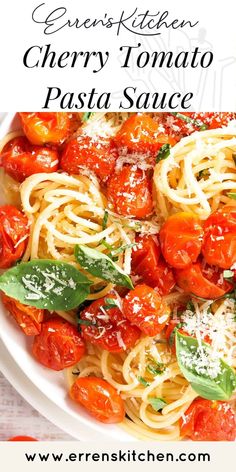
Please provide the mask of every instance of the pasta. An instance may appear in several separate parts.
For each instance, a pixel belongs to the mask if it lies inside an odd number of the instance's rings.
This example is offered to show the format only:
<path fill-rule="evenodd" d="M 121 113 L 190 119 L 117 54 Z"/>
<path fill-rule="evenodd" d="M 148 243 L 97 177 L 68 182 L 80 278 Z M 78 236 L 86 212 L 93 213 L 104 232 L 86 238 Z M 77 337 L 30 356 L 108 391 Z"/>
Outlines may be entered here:
<path fill-rule="evenodd" d="M 182 439 L 186 413 L 199 397 L 199 391 L 184 373 L 189 365 L 183 361 L 184 369 L 174 347 L 168 342 L 173 333 L 166 334 L 173 320 L 173 330 L 198 342 L 207 359 L 208 352 L 203 343 L 210 343 L 215 362 L 225 362 L 230 370 L 236 368 L 235 342 L 236 338 L 235 305 L 234 294 L 227 298 L 223 295 L 232 291 L 232 279 L 235 261 L 228 267 L 217 264 L 210 279 L 207 257 L 202 259 L 201 248 L 195 258 L 191 253 L 191 264 L 200 264 L 206 289 L 214 290 L 217 295 L 204 297 L 199 293 L 201 282 L 195 293 L 181 284 L 181 270 L 189 267 L 189 263 L 178 266 L 166 257 L 163 247 L 165 224 L 171 216 L 186 212 L 189 218 L 197 218 L 193 231 L 199 226 L 199 235 L 197 244 L 201 246 L 204 238 L 202 224 L 213 213 L 226 207 L 235 208 L 235 202 L 230 196 L 236 192 L 236 127 L 234 122 L 222 127 L 177 135 L 173 146 L 158 138 L 163 129 L 166 114 L 137 115 L 138 119 L 144 120 L 146 115 L 157 129 L 153 142 L 146 141 L 149 130 L 135 138 L 136 128 L 132 129 L 130 149 L 128 140 L 129 130 L 122 131 L 130 119 L 137 119 L 135 114 L 105 113 L 94 113 L 80 124 L 81 114 L 73 118 L 73 129 L 60 145 L 62 149 L 61 167 L 54 169 L 55 159 L 50 164 L 51 170 L 31 173 L 17 182 L 12 175 L 4 160 L 10 151 L 6 147 L 15 139 L 25 139 L 22 130 L 9 134 L 0 144 L 3 170 L 1 175 L 6 201 L 22 210 L 29 223 L 29 233 L 15 243 L 15 249 L 25 243 L 20 262 L 48 260 L 68 263 L 89 279 L 91 286 L 86 301 L 84 317 L 81 322 L 86 352 L 76 363 L 63 367 L 68 390 L 72 389 L 78 379 L 94 377 L 104 380 L 113 387 L 123 401 L 126 415 L 119 426 L 139 439 L 167 441 Z M 129 295 L 106 277 L 96 275 L 76 257 L 76 246 L 89 248 L 110 259 L 119 273 L 127 275 L 134 286 L 144 283 L 160 298 L 164 310 L 159 317 L 159 324 L 164 326 L 152 336 L 139 324 L 129 318 L 123 300 Z M 88 137 L 98 150 L 119 137 L 121 146 L 108 180 L 97 177 L 97 167 L 87 167 L 86 162 L 80 164 L 76 173 L 63 168 L 63 158 L 72 139 L 80 143 L 81 135 L 85 141 Z M 117 326 L 125 320 L 117 322 L 116 341 L 119 349 L 115 351 L 100 347 L 106 332 L 106 324 L 110 311 L 115 306 L 126 318 L 140 330 L 139 339 L 128 349 Z M 91 326 L 94 314 L 89 312 L 91 305 L 104 299 L 109 306 L 102 305 L 97 335 L 89 340 L 85 328 Z M 121 177 L 118 193 L 122 204 L 118 205 L 113 196 L 116 181 L 109 187 L 113 174 L 123 176 L 123 169 L 131 169 L 130 181 L 124 184 Z M 72 310 L 56 309 L 55 313 L 76 328 L 78 324 L 78 307 Z M 152 195 L 153 210 L 144 217 L 142 211 L 149 194 Z M 34 145 L 25 121 L 30 114 L 22 114 L 24 132 Z M 151 265 L 156 258 L 160 261 L 160 267 L 145 266 L 143 261 L 148 260 Z M 168 154 L 155 163 L 155 159 L 160 150 L 164 152 L 168 148 Z M 113 144 L 109 144 L 108 163 L 113 152 Z M 157 283 L 153 285 L 151 280 L 157 270 Z M 140 307 L 136 297 L 136 314 L 138 319 Z M 230 272 L 229 281 L 224 280 L 224 271 Z M 196 369 L 206 369 L 211 367 L 196 364 Z M 218 240 L 224 240 L 222 227 Z M 142 195 L 142 190 L 146 178 L 148 183 Z M 156 238 L 160 231 L 160 248 Z M 77 159 L 81 156 L 78 150 L 76 156 L 70 159 Z M 234 407 L 234 394 L 229 401 Z M 176 241 L 174 237 L 172 250 L 174 253 Z M 145 241 L 149 242 L 145 253 L 144 249 Z M 82 154 L 89 146 L 86 141 Z M 235 238 L 233 234 L 230 244 L 234 244 Z M 136 173 L 139 177 L 137 181 L 133 180 Z M 89 148 L 91 153 L 95 153 L 94 148 Z M 123 212 L 123 202 L 127 205 Z M 213 383 L 217 375 L 211 379 Z"/>

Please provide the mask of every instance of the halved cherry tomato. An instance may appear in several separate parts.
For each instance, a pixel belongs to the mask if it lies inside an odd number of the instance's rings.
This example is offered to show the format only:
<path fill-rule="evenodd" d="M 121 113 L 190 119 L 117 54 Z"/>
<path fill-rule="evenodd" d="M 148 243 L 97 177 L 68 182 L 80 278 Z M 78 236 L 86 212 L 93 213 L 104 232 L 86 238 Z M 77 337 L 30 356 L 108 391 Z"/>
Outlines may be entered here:
<path fill-rule="evenodd" d="M 227 205 L 213 213 L 208 218 L 204 224 L 204 236 L 202 252 L 208 264 L 216 265 L 224 269 L 229 269 L 236 261 L 236 207 L 230 206 Z"/>
<path fill-rule="evenodd" d="M 27 245 L 29 232 L 28 221 L 27 217 L 23 213 L 13 206 L 9 205 L 4 206 L 0 207 L 0 268 L 3 269 L 10 267 L 22 257 L 25 251 Z"/>
<path fill-rule="evenodd" d="M 138 168 L 130 166 L 124 166 L 122 170 L 113 174 L 108 183 L 107 193 L 108 201 L 114 205 L 115 211 L 121 215 L 138 218 L 144 218 L 150 215 L 153 210 L 153 202 L 151 188 L 151 181 L 145 173 L 145 172 Z"/>
<path fill-rule="evenodd" d="M 81 320 L 85 321 L 88 325 L 81 324 L 82 337 L 91 343 L 111 352 L 121 352 L 134 346 L 136 342 L 141 336 L 141 332 L 136 326 L 132 326 L 122 313 L 118 307 L 106 309 L 109 302 L 109 299 L 116 300 L 115 296 L 109 294 L 108 296 L 94 301 L 85 309 L 81 312 L 80 316 Z"/>
<path fill-rule="evenodd" d="M 117 134 L 115 138 L 116 143 L 118 148 L 125 148 L 129 152 L 148 153 L 155 155 L 162 145 L 168 143 L 173 145 L 177 142 L 174 138 L 167 135 L 160 131 L 160 123 L 154 120 L 146 114 L 137 114 L 133 115 L 126 120 Z"/>
<path fill-rule="evenodd" d="M 160 245 L 157 236 L 140 236 L 136 238 L 137 246 L 134 247 L 132 253 L 132 269 L 136 275 L 141 276 L 143 282 L 158 291 L 159 295 L 167 295 L 173 289 L 175 282 L 172 269 L 169 267 L 161 256 Z"/>
<path fill-rule="evenodd" d="M 17 436 L 13 437 L 7 440 L 10 441 L 17 441 L 17 442 L 21 441 L 25 441 L 29 442 L 34 441 L 38 441 L 38 440 L 32 437 L 28 436 Z"/>
<path fill-rule="evenodd" d="M 49 320 L 42 323 L 41 332 L 34 338 L 33 347 L 33 354 L 40 363 L 49 368 L 57 371 L 75 365 L 85 353 L 85 345 L 83 339 L 74 326 L 58 317 L 54 317 Z"/>
<path fill-rule="evenodd" d="M 199 297 L 210 299 L 214 299 L 219 298 L 229 292 L 233 290 L 233 285 L 229 282 L 224 279 L 222 270 L 216 267 L 205 266 L 199 262 L 197 262 L 184 269 L 176 269 L 174 273 L 175 273 L 176 282 L 179 287 L 183 289 L 187 293 L 191 293 Z"/>
<path fill-rule="evenodd" d="M 166 261 L 173 267 L 179 269 L 184 268 L 196 261 L 201 251 L 203 235 L 203 229 L 200 221 L 198 217 L 190 213 L 184 212 L 180 212 L 169 217 L 160 230 L 160 241 L 162 253 Z"/>
<path fill-rule="evenodd" d="M 117 151 L 111 139 L 105 138 L 97 138 L 95 139 L 83 134 L 67 143 L 63 152 L 61 160 L 61 168 L 65 171 L 71 174 L 79 174 L 81 169 L 85 167 L 95 173 L 101 180 L 105 180 L 112 175 L 115 167 L 116 160 L 118 156 Z"/>
<path fill-rule="evenodd" d="M 92 377 L 79 377 L 72 386 L 70 391 L 70 395 L 72 399 L 87 409 L 89 413 L 99 421 L 103 423 L 109 424 L 122 422 L 124 420 L 125 414 L 124 404 L 122 399 L 113 386 L 103 379 L 90 376 Z"/>
<path fill-rule="evenodd" d="M 170 314 L 170 310 L 165 303 L 157 293 L 156 291 L 144 284 L 138 285 L 126 295 L 123 301 L 123 308 L 125 316 L 129 319 L 131 323 L 135 325 L 148 336 L 155 336 L 163 330 L 168 321 Z"/>
<path fill-rule="evenodd" d="M 163 113 L 161 117 L 162 118 L 163 126 L 167 133 L 174 134 L 176 138 L 179 137 L 179 139 L 184 136 L 190 135 L 192 132 L 208 129 L 214 129 L 223 127 L 228 125 L 231 120 L 236 119 L 236 113 L 232 112 L 197 112 L 199 113 L 191 112 L 181 112 L 176 115 L 171 113 Z"/>
<path fill-rule="evenodd" d="M 14 299 L 8 296 L 3 293 L 2 296 L 2 301 L 7 310 L 8 310 L 24 333 L 28 336 L 34 336 L 40 333 L 41 329 L 41 324 L 43 320 L 44 316 L 44 310 L 29 306 L 25 305 Z"/>
<path fill-rule="evenodd" d="M 59 159 L 58 153 L 57 151 L 47 147 L 37 146 L 31 145 L 26 137 L 16 137 L 5 145 L 0 155 L 0 166 L 4 168 L 5 172 L 18 182 L 22 182 L 31 175 L 38 173 L 50 173 L 54 172 L 58 169 Z"/>
<path fill-rule="evenodd" d="M 200 397 L 195 399 L 185 413 L 180 421 L 180 433 L 182 437 L 188 437 L 195 441 L 234 441 L 236 437 L 236 428 L 235 413 L 229 403 L 221 401 L 211 401 Z"/>
<path fill-rule="evenodd" d="M 70 131 L 70 114 L 65 112 L 40 112 L 36 113 L 26 112 L 19 113 L 21 118 L 24 132 L 27 137 L 31 143 L 39 145 L 47 143 L 57 144 L 61 144 L 68 136 Z"/>

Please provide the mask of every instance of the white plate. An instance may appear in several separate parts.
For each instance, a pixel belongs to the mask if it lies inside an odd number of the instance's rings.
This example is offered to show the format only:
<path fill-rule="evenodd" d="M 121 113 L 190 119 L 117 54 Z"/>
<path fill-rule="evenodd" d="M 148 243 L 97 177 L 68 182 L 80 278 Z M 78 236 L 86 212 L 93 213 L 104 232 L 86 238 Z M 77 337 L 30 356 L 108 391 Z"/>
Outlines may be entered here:
<path fill-rule="evenodd" d="M 0 337 L 3 343 L 9 354 L 0 355 L 2 369 L 11 382 L 23 397 L 37 409 L 47 418 L 63 430 L 77 439 L 84 440 L 98 440 L 113 439 L 119 441 L 125 441 L 133 438 L 117 426 L 105 425 L 94 420 L 69 399 L 63 374 L 45 368 L 35 361 L 31 354 L 31 347 L 32 339 L 25 336 L 19 329 L 14 321 L 6 312 L 0 303 Z M 8 132 L 16 129 L 19 125 L 13 114 L 8 114 L 0 129 L 0 139 Z M 15 381 L 10 369 L 16 369 L 16 362 L 22 374 L 18 376 L 18 380 Z M 9 362 L 11 366 L 9 370 Z"/>

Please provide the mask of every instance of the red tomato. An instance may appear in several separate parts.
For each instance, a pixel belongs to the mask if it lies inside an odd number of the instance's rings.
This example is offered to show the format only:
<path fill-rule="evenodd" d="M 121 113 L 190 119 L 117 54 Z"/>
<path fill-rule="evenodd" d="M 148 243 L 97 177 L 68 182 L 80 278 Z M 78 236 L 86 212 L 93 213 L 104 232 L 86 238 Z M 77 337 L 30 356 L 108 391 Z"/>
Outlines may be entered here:
<path fill-rule="evenodd" d="M 226 206 L 221 209 L 211 214 L 205 222 L 204 227 L 205 232 L 204 236 L 202 252 L 208 264 L 216 265 L 224 269 L 229 269 L 236 261 L 236 207 L 230 206 Z"/>
<path fill-rule="evenodd" d="M 27 217 L 23 213 L 13 206 L 10 205 L 0 206 L 0 269 L 5 269 L 10 267 L 20 259 L 21 259 L 25 251 L 27 245 L 29 232 L 28 221 Z"/>
<path fill-rule="evenodd" d="M 65 112 L 40 112 L 36 113 L 28 112 L 19 113 L 21 118 L 23 129 L 25 134 L 31 143 L 39 145 L 47 143 L 60 144 L 68 137 L 70 130 L 70 114 Z"/>
<path fill-rule="evenodd" d="M 124 299 L 123 304 L 124 313 L 131 323 L 135 325 L 148 336 L 155 336 L 163 330 L 170 316 L 170 310 L 165 303 L 157 293 L 156 291 L 144 284 L 141 284 L 136 286 L 134 290 L 129 291 L 129 292 Z"/>
<path fill-rule="evenodd" d="M 158 150 L 163 146 L 161 145 L 168 143 L 174 146 L 175 142 L 174 138 L 167 135 L 160 131 L 160 124 L 158 121 L 154 121 L 151 117 L 146 114 L 137 114 L 133 115 L 126 120 L 117 134 L 115 138 L 116 143 L 118 148 L 125 148 L 129 152 L 148 153 L 152 154 L 156 154 Z"/>
<path fill-rule="evenodd" d="M 223 127 L 228 125 L 231 120 L 236 119 L 236 113 L 230 112 L 202 112 L 198 113 L 192 112 L 181 112 L 174 116 L 172 113 L 163 113 L 162 116 L 163 125 L 166 132 L 171 134 L 174 133 L 175 137 L 179 139 L 183 136 L 189 135 L 196 131 L 200 131 L 206 129 L 214 129 Z M 186 120 L 182 117 L 186 116 Z"/>
<path fill-rule="evenodd" d="M 171 319 L 168 324 L 165 332 L 165 336 L 172 351 L 173 352 L 175 353 L 176 352 L 175 341 L 175 334 L 177 328 L 178 330 L 181 334 L 188 335 L 188 333 L 184 332 L 185 331 L 181 329 L 181 320 L 179 319 Z"/>
<path fill-rule="evenodd" d="M 181 288 L 187 293 L 191 293 L 199 297 L 210 299 L 214 299 L 219 298 L 233 289 L 233 285 L 227 281 L 223 277 L 223 272 L 216 267 L 203 266 L 202 264 L 198 262 L 184 269 L 175 269 L 175 276 L 177 285 Z"/>
<path fill-rule="evenodd" d="M 22 182 L 31 175 L 38 173 L 49 173 L 57 171 L 59 162 L 59 157 L 57 151 L 47 147 L 37 146 L 32 145 L 25 137 L 17 137 L 7 143 L 2 150 L 0 157 L 0 166 L 4 168 L 5 172 L 18 182 Z"/>
<path fill-rule="evenodd" d="M 55 370 L 62 370 L 65 368 L 72 366 L 78 362 L 85 353 L 85 346 L 82 338 L 75 327 L 68 322 L 58 317 L 54 317 L 47 321 L 43 322 L 40 334 L 35 336 L 33 344 L 33 353 L 35 357 L 40 363 L 49 368 Z"/>
<path fill-rule="evenodd" d="M 90 325 L 85 325 L 81 324 L 82 337 L 91 343 L 111 352 L 121 352 L 134 346 L 137 340 L 139 339 L 141 334 L 139 330 L 136 326 L 132 326 L 122 313 L 119 308 L 115 308 L 105 309 L 110 299 L 117 299 L 112 295 L 108 295 L 108 296 L 93 302 L 85 309 L 81 313 L 79 317 Z"/>
<path fill-rule="evenodd" d="M 191 264 L 191 262 L 196 262 L 201 250 L 203 235 L 203 231 L 201 223 L 198 217 L 186 212 L 180 212 L 169 217 L 160 230 L 160 242 L 163 255 L 166 261 L 175 268 L 179 269 L 184 268 Z"/>
<path fill-rule="evenodd" d="M 93 376 L 89 377 L 79 377 L 72 386 L 70 391 L 70 395 L 73 400 L 86 408 L 91 415 L 101 422 L 109 424 L 122 422 L 124 420 L 125 414 L 124 404 L 122 399 L 113 386 L 112 386 L 105 380 Z"/>
<path fill-rule="evenodd" d="M 108 182 L 107 194 L 108 200 L 114 205 L 115 211 L 121 215 L 130 217 L 141 218 L 141 219 L 149 216 L 153 210 L 153 203 L 151 185 L 151 181 L 145 173 L 145 172 L 138 168 L 130 166 L 124 166 L 120 172 L 114 173 Z"/>
<path fill-rule="evenodd" d="M 41 329 L 41 324 L 43 320 L 44 314 L 44 310 L 29 306 L 25 305 L 14 299 L 2 293 L 2 301 L 7 310 L 8 310 L 24 333 L 28 336 L 34 336 L 40 333 Z"/>
<path fill-rule="evenodd" d="M 235 414 L 232 408 L 227 402 L 219 401 L 211 401 L 200 397 L 195 399 L 185 413 L 183 417 L 180 421 L 180 433 L 182 437 L 188 437 L 195 441 L 234 441 L 236 438 L 236 429 Z"/>
<path fill-rule="evenodd" d="M 18 441 L 16 442 L 23 441 L 28 441 L 26 442 L 33 441 L 38 441 L 38 440 L 29 436 L 17 436 L 13 437 L 7 440 L 10 441 Z"/>
<path fill-rule="evenodd" d="M 173 289 L 175 282 L 172 269 L 168 266 L 161 256 L 159 243 L 157 237 L 153 236 L 145 236 L 143 237 L 139 236 L 136 240 L 137 244 L 132 251 L 132 269 L 134 273 L 142 277 L 143 282 L 151 287 L 156 289 L 160 295 L 167 295 Z"/>
<path fill-rule="evenodd" d="M 105 138 L 92 138 L 86 135 L 81 135 L 76 138 L 68 142 L 63 152 L 61 160 L 61 168 L 65 171 L 71 174 L 79 174 L 82 167 L 85 167 L 94 172 L 95 172 L 100 179 L 105 180 L 112 175 L 115 167 L 116 160 L 118 156 L 117 151 L 111 139 Z"/>

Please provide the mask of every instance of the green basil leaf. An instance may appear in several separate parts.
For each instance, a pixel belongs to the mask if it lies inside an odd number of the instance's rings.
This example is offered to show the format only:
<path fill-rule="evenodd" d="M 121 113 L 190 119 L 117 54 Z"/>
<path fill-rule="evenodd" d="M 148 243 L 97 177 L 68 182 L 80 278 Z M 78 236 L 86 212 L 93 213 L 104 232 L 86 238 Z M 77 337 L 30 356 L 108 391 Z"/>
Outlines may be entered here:
<path fill-rule="evenodd" d="M 183 335 L 178 332 L 176 334 L 176 351 L 179 367 L 184 376 L 190 383 L 193 389 L 202 397 L 211 400 L 229 400 L 236 387 L 236 377 L 233 369 L 221 359 L 214 359 L 212 355 L 212 350 L 211 346 L 203 342 L 199 345 L 197 339 L 192 337 Z"/>
<path fill-rule="evenodd" d="M 167 405 L 166 401 L 161 398 L 149 397 L 148 398 L 149 402 L 154 410 L 158 412 L 159 412 Z"/>
<path fill-rule="evenodd" d="M 227 195 L 228 197 L 236 200 L 236 193 L 228 193 Z"/>
<path fill-rule="evenodd" d="M 87 122 L 92 115 L 94 113 L 90 112 L 85 112 L 84 114 L 83 112 L 82 118 L 82 122 Z"/>
<path fill-rule="evenodd" d="M 175 116 L 180 119 L 188 123 L 191 123 L 196 126 L 202 131 L 208 129 L 208 127 L 206 124 L 199 120 L 196 120 L 188 116 L 178 112 L 171 112 L 171 115 Z"/>
<path fill-rule="evenodd" d="M 56 310 L 69 310 L 79 306 L 87 297 L 90 291 L 90 286 L 92 282 L 78 270 L 70 264 L 61 261 L 43 260 L 33 260 L 26 263 L 22 263 L 8 270 L 0 276 L 0 289 L 7 295 L 19 301 L 24 304 L 36 307 L 41 309 Z"/>
<path fill-rule="evenodd" d="M 140 383 L 146 387 L 151 385 L 150 384 L 150 383 L 145 380 L 141 375 L 139 378 L 138 376 L 138 379 L 139 383 Z"/>
<path fill-rule="evenodd" d="M 223 273 L 223 277 L 226 279 L 230 279 L 234 277 L 234 272 L 231 270 L 224 270 Z"/>
<path fill-rule="evenodd" d="M 131 280 L 129 276 L 117 265 L 106 255 L 94 249 L 81 245 L 77 245 L 75 248 L 75 256 L 80 265 L 90 273 L 95 276 L 102 279 L 106 280 L 117 285 L 120 285 L 132 289 L 133 285 Z"/>
<path fill-rule="evenodd" d="M 171 145 L 167 143 L 161 146 L 163 147 L 160 148 L 156 158 L 156 163 L 160 162 L 162 160 L 166 159 L 170 154 Z"/>
<path fill-rule="evenodd" d="M 103 309 L 108 310 L 112 308 L 119 308 L 119 305 L 116 299 L 112 298 L 105 298 L 104 302 L 107 304 L 103 305 Z"/>

